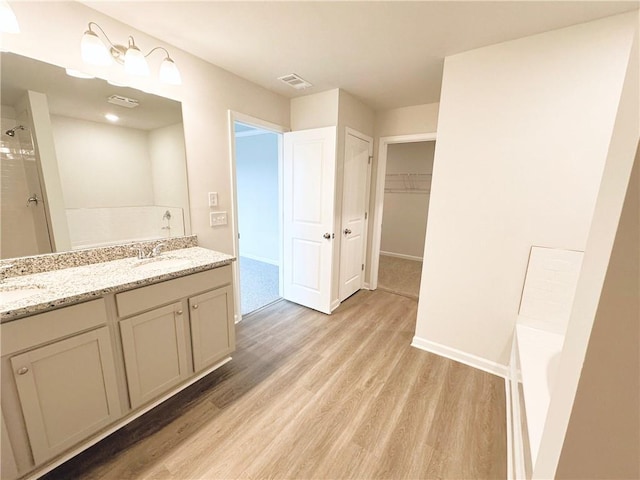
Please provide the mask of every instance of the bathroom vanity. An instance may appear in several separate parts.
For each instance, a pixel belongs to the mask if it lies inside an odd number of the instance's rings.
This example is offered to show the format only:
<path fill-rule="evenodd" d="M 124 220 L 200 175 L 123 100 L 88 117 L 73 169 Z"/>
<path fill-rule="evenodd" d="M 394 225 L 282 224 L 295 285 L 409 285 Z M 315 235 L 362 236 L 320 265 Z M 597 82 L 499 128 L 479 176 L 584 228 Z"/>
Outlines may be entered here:
<path fill-rule="evenodd" d="M 170 250 L 156 257 L 143 259 L 131 257 L 7 278 L 0 286 L 2 395 L 2 478 L 9 480 L 44 473 L 136 418 L 228 361 L 235 346 L 231 256 L 198 247 Z"/>

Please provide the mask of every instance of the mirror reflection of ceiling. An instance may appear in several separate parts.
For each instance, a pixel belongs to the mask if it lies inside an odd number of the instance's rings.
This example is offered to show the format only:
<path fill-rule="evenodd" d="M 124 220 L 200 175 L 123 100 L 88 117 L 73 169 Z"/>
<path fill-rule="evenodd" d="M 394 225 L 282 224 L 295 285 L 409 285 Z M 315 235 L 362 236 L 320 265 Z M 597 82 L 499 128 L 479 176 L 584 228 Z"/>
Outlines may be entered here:
<path fill-rule="evenodd" d="M 2 94 L 1 99 L 3 105 L 13 105 L 28 90 L 46 93 L 51 114 L 103 123 L 111 123 L 103 117 L 107 113 L 113 113 L 119 117 L 118 126 L 136 128 L 142 130 L 151 130 L 178 123 L 182 120 L 181 103 L 173 100 L 150 94 L 132 88 L 112 85 L 101 79 L 80 79 L 67 75 L 64 68 L 13 54 L 2 52 L 0 57 Z M 139 107 L 129 108 L 108 103 L 107 98 L 114 94 L 134 99 L 139 102 Z"/>

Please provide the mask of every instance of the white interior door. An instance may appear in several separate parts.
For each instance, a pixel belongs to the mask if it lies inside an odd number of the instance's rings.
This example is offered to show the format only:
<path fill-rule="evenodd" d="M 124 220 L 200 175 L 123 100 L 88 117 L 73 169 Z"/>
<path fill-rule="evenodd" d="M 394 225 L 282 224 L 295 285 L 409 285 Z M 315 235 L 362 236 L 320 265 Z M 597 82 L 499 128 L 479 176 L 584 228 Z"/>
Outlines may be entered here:
<path fill-rule="evenodd" d="M 372 153 L 372 139 L 363 135 L 347 130 L 345 141 L 344 173 L 342 207 L 340 265 L 340 278 L 339 295 L 341 302 L 362 288 L 364 281 L 364 260 L 365 256 L 367 223 L 366 215 L 368 199 L 368 188 L 370 176 L 370 157 Z"/>
<path fill-rule="evenodd" d="M 283 191 L 284 196 L 283 209 L 283 248 L 284 298 L 291 301 L 328 314 L 331 312 L 331 285 L 332 271 L 335 179 L 336 147 L 336 127 L 323 128 L 284 133 Z"/>

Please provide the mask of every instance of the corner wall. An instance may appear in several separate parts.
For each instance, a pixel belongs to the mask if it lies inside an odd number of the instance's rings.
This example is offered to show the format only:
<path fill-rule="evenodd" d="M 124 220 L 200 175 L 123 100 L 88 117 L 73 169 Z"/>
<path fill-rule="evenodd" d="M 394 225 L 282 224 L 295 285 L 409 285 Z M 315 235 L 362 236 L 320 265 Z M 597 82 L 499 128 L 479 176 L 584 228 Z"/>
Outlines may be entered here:
<path fill-rule="evenodd" d="M 505 373 L 530 246 L 535 245 L 577 250 L 585 248 L 626 71 L 636 20 L 635 15 L 621 15 L 471 51 L 446 58 L 438 123 L 438 133 L 415 342 L 421 346 L 497 372 Z"/>

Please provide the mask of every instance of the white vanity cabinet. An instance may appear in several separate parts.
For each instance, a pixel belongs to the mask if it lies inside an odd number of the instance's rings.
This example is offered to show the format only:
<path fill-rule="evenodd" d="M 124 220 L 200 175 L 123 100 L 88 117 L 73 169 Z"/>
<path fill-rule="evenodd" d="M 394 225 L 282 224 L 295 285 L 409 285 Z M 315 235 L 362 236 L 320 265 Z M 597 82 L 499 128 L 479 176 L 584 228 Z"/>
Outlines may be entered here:
<path fill-rule="evenodd" d="M 192 352 L 194 369 L 197 373 L 214 364 L 233 350 L 235 342 L 235 336 L 232 286 L 226 286 L 192 297 L 188 299 L 190 320 Z"/>
<path fill-rule="evenodd" d="M 105 325 L 107 321 L 104 300 L 95 301 L 33 316 L 18 322 L 13 322 L 2 326 L 3 365 L 11 369 L 11 378 L 2 378 L 3 396 L 18 393 L 12 398 L 19 404 L 32 456 L 36 465 L 45 462 L 117 420 L 121 414 L 112 346 L 108 329 Z M 3 421 L 7 418 L 3 397 Z M 12 409 L 12 421 L 16 419 Z"/>
<path fill-rule="evenodd" d="M 235 343 L 231 267 L 227 266 L 116 294 L 116 301 L 119 317 L 123 318 L 119 323 L 131 407 L 135 409 L 161 395 L 185 380 L 194 373 L 200 372 L 220 361 L 232 351 Z"/>
<path fill-rule="evenodd" d="M 114 362 L 107 327 L 102 328 L 71 337 L 12 357 L 11 361 L 32 451 L 36 463 L 41 463 L 81 441 L 116 420 L 120 412 L 118 400 Z"/>
<path fill-rule="evenodd" d="M 179 302 L 147 312 L 119 322 L 130 402 L 133 409 L 138 407 L 167 391 L 188 377 L 188 368 L 182 303 Z"/>
<path fill-rule="evenodd" d="M 12 480 L 30 475 L 40 475 L 51 469 L 56 462 L 71 457 L 139 416 L 225 363 L 235 348 L 234 308 L 231 265 L 222 266 L 104 295 L 95 299 L 2 323 L 0 339 L 1 344 L 2 416 L 2 479 Z"/>

